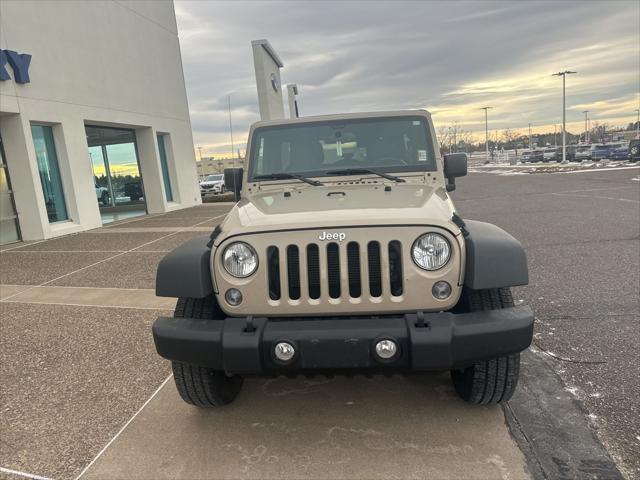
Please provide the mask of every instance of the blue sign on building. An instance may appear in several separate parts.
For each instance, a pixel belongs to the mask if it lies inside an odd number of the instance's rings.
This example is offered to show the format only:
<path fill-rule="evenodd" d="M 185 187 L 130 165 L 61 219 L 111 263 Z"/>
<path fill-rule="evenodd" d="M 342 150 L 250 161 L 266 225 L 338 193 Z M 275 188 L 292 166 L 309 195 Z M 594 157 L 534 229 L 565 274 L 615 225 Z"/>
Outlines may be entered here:
<path fill-rule="evenodd" d="M 23 84 L 30 83 L 29 72 L 28 73 L 32 55 L 24 53 L 21 54 L 11 50 L 0 50 L 0 80 L 4 81 L 12 79 L 6 68 L 7 62 L 11 67 L 14 74 L 14 79 L 16 83 Z"/>

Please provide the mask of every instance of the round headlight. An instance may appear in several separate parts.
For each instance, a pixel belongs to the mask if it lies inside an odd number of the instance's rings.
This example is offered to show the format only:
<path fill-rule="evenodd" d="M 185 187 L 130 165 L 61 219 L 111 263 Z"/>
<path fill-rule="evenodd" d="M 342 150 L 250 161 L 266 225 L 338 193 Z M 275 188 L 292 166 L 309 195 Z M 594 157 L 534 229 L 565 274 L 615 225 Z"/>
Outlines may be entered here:
<path fill-rule="evenodd" d="M 225 250 L 223 254 L 223 265 L 226 271 L 231 275 L 240 278 L 251 276 L 256 270 L 258 265 L 258 256 L 254 249 L 248 244 L 241 242 L 237 242 L 229 245 Z"/>
<path fill-rule="evenodd" d="M 450 257 L 451 249 L 449 243 L 446 238 L 439 234 L 435 233 L 427 233 L 418 238 L 414 243 L 412 249 L 412 256 L 414 261 L 420 268 L 431 271 L 439 269 L 446 265 Z"/>

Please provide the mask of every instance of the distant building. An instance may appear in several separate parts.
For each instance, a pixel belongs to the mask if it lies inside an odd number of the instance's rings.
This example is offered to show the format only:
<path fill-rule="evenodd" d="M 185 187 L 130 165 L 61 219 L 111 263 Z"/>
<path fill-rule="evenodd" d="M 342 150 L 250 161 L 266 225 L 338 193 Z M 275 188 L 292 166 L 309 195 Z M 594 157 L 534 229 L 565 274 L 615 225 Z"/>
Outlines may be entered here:
<path fill-rule="evenodd" d="M 629 142 L 629 141 L 637 138 L 637 130 L 625 130 L 627 131 L 612 132 L 606 136 L 613 142 Z"/>

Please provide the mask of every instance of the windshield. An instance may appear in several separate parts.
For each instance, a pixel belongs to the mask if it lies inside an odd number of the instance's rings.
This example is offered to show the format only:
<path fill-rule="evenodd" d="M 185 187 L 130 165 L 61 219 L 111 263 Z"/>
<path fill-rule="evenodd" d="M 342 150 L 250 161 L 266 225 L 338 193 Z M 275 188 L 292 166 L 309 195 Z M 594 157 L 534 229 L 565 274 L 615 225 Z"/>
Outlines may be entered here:
<path fill-rule="evenodd" d="M 424 117 L 406 117 L 354 119 L 257 128 L 254 133 L 248 179 L 252 180 L 257 176 L 281 173 L 297 174 L 307 176 L 331 176 L 337 170 L 365 168 L 382 172 L 436 171 L 434 149 Z"/>
<path fill-rule="evenodd" d="M 223 175 L 221 174 L 217 175 L 209 175 L 206 177 L 205 177 L 204 181 L 210 182 L 215 181 L 220 181 L 223 179 Z"/>

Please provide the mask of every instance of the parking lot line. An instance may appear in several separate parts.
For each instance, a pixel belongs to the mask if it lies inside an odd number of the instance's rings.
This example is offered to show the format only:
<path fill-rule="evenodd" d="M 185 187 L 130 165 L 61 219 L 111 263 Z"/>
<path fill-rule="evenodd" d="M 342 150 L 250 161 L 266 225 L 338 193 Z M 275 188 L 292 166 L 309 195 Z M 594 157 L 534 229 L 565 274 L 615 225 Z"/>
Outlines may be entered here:
<path fill-rule="evenodd" d="M 175 307 L 175 299 L 171 298 L 157 297 L 153 289 L 128 289 L 85 287 L 55 286 L 46 286 L 31 288 L 26 287 L 8 300 L 2 300 L 3 303 L 24 303 L 58 305 L 140 309 L 171 310 Z"/>
<path fill-rule="evenodd" d="M 91 461 L 80 473 L 75 479 L 76 480 L 80 479 L 84 474 L 103 454 L 109 447 L 121 434 L 129 425 L 142 411 L 153 399 L 167 383 L 173 376 L 171 373 L 160 385 L 135 413 L 122 427 L 115 435 L 100 451 Z"/>
<path fill-rule="evenodd" d="M 128 250 L 120 252 L 116 254 L 101 260 L 75 270 L 64 274 L 32 287 L 33 288 L 45 286 L 66 277 L 116 258 L 139 249 L 146 246 L 182 232 L 185 230 L 183 229 L 169 233 L 158 238 Z M 225 214 L 221 214 L 196 223 L 184 228 L 194 227 L 213 220 L 226 216 L 226 212 Z M 18 293 L 5 297 L 5 301 L 18 294 Z"/>
<path fill-rule="evenodd" d="M 33 480 L 54 480 L 50 478 L 30 473 L 23 472 L 6 468 L 4 467 L 0 467 L 0 472 L 7 473 L 13 475 L 27 478 Z"/>
<path fill-rule="evenodd" d="M 105 229 L 89 231 L 85 233 L 98 234 L 108 234 L 115 233 L 119 234 L 124 233 L 154 233 L 177 232 L 210 232 L 212 228 L 206 227 L 186 227 L 188 228 L 180 227 L 123 227 L 125 228 L 111 229 Z M 210 217 L 207 217 L 207 221 L 209 221 Z"/>
<path fill-rule="evenodd" d="M 631 203 L 640 204 L 640 201 L 631 199 L 611 197 L 592 195 L 584 195 L 568 193 L 562 193 L 556 192 L 558 193 L 552 193 L 552 195 L 563 196 L 573 197 L 592 198 L 611 200 L 626 202 Z"/>

